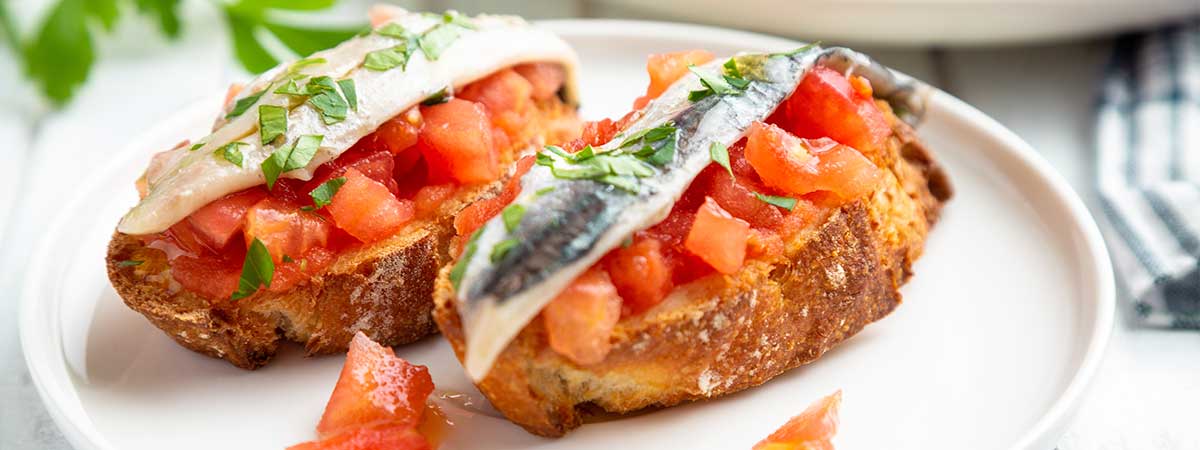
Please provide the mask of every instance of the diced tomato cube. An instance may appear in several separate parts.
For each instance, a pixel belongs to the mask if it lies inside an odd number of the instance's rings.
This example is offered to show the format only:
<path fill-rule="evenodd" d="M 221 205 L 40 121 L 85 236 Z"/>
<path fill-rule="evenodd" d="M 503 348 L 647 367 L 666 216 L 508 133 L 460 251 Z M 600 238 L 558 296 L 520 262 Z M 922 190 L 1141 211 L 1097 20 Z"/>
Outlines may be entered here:
<path fill-rule="evenodd" d="M 838 413 L 841 400 L 841 390 L 819 400 L 808 407 L 805 411 L 791 419 L 776 431 L 754 446 L 752 450 L 795 450 L 832 449 L 831 440 L 836 434 L 839 423 Z"/>
<path fill-rule="evenodd" d="M 466 207 L 455 217 L 454 223 L 456 231 L 459 236 L 468 236 L 489 220 L 499 214 L 506 206 L 512 202 L 521 191 L 520 179 L 529 171 L 534 162 L 534 156 L 526 156 L 516 163 L 513 176 L 509 178 L 501 192 L 497 196 L 477 201 Z"/>
<path fill-rule="evenodd" d="M 613 283 L 622 299 L 622 313 L 626 316 L 640 313 L 661 302 L 673 288 L 671 268 L 663 253 L 663 243 L 655 238 L 641 237 L 635 238 L 631 246 L 615 249 L 606 259 L 606 266 Z"/>
<path fill-rule="evenodd" d="M 457 187 L 453 184 L 440 184 L 424 186 L 418 190 L 413 199 L 415 204 L 416 212 L 418 217 L 426 216 L 432 214 L 438 210 L 443 203 L 457 192 Z"/>
<path fill-rule="evenodd" d="M 328 437 L 348 429 L 383 424 L 411 427 L 418 426 L 423 418 L 427 399 L 434 389 L 434 384 L 426 367 L 412 364 L 396 356 L 391 348 L 379 345 L 359 331 L 351 341 L 344 366 L 317 428 L 318 436 Z"/>
<path fill-rule="evenodd" d="M 852 199 L 870 192 L 876 188 L 882 176 L 878 168 L 859 152 L 827 138 L 813 140 L 797 138 L 779 127 L 755 122 L 748 132 L 745 157 L 766 184 L 793 195 L 801 195 L 816 191 L 829 191 L 837 194 L 844 199 Z"/>
<path fill-rule="evenodd" d="M 743 264 L 746 253 L 746 245 L 750 228 L 748 223 L 733 216 L 719 206 L 710 196 L 697 211 L 695 219 L 685 241 L 685 248 L 706 262 L 719 272 L 726 274 L 735 273 Z"/>
<path fill-rule="evenodd" d="M 268 290 L 277 293 L 287 292 L 297 286 L 306 282 L 332 264 L 336 258 L 336 254 L 333 250 L 323 247 L 315 247 L 298 257 L 291 257 L 291 262 L 283 262 L 276 264 L 272 282 Z"/>
<path fill-rule="evenodd" d="M 583 129 L 581 138 L 584 144 L 588 145 L 597 146 L 607 143 L 620 131 L 615 122 L 608 118 L 598 121 L 585 123 Z"/>
<path fill-rule="evenodd" d="M 344 175 L 347 180 L 336 193 L 327 208 L 338 227 L 363 242 L 368 243 L 379 241 L 395 234 L 415 216 L 415 209 L 412 201 L 398 199 L 382 184 L 351 168 L 346 171 Z"/>
<path fill-rule="evenodd" d="M 301 211 L 296 205 L 274 197 L 267 197 L 250 208 L 246 214 L 246 224 L 244 229 L 245 241 L 247 245 L 257 238 L 266 246 L 276 264 L 280 263 L 283 257 L 296 258 L 313 248 L 326 246 L 332 227 L 325 219 L 317 215 Z"/>
<path fill-rule="evenodd" d="M 182 220 L 169 228 L 164 234 L 180 249 L 185 253 L 195 255 L 205 254 L 206 255 L 219 254 L 218 249 L 214 249 L 208 246 L 197 230 L 186 220 Z"/>
<path fill-rule="evenodd" d="M 246 214 L 252 206 L 266 197 L 266 192 L 259 188 L 253 188 L 228 195 L 212 202 L 197 210 L 187 217 L 187 220 L 197 232 L 199 236 L 210 249 L 222 249 L 227 246 L 231 239 L 241 231 L 245 222 Z"/>
<path fill-rule="evenodd" d="M 453 180 L 465 184 L 482 183 L 492 181 L 500 175 L 499 155 L 492 138 L 492 129 L 486 112 L 482 105 L 457 98 L 441 104 L 423 107 L 422 114 L 425 120 L 419 139 L 421 149 L 429 168 L 432 180 Z"/>
<path fill-rule="evenodd" d="M 507 111 L 515 111 L 524 109 L 528 104 L 534 88 L 531 83 L 512 69 L 503 69 L 492 74 L 487 77 L 467 85 L 462 91 L 455 94 L 457 98 L 481 104 L 486 107 L 489 112 L 496 114 Z"/>
<path fill-rule="evenodd" d="M 238 286 L 241 270 L 240 266 L 220 257 L 210 256 L 183 255 L 171 260 L 171 276 L 185 289 L 211 300 L 229 299 Z"/>
<path fill-rule="evenodd" d="M 687 73 L 689 65 L 701 65 L 714 59 L 714 54 L 704 50 L 690 50 L 677 52 L 649 55 L 647 63 L 647 70 L 650 80 L 646 95 L 651 99 L 656 98 L 672 84 Z"/>
<path fill-rule="evenodd" d="M 372 427 L 364 427 L 346 431 L 322 440 L 308 442 L 288 447 L 287 450 L 430 450 L 431 446 L 425 438 L 410 426 L 394 425 L 384 425 Z"/>
<path fill-rule="evenodd" d="M 611 349 L 610 336 L 621 315 L 621 299 L 609 276 L 605 271 L 593 268 L 578 277 L 543 309 L 542 314 L 550 347 L 561 355 L 579 365 L 590 365 L 602 361 Z"/>
<path fill-rule="evenodd" d="M 793 94 L 782 106 L 783 116 L 780 125 L 801 138 L 818 138 L 827 137 L 868 154 L 874 154 L 882 149 L 891 133 L 887 120 L 870 95 L 869 89 L 855 88 L 847 78 L 832 69 L 818 66 L 813 68 L 803 79 Z M 866 80 L 859 80 L 860 85 Z"/>
<path fill-rule="evenodd" d="M 336 159 L 320 166 L 314 175 L 313 179 L 306 183 L 302 189 L 303 198 L 305 203 L 311 203 L 310 192 L 330 179 L 344 176 L 347 170 L 353 168 L 367 177 L 384 185 L 391 193 L 396 193 L 397 186 L 393 177 L 395 170 L 395 157 L 386 150 L 353 150 L 345 153 Z M 417 152 L 405 152 L 407 153 L 418 154 Z"/>
<path fill-rule="evenodd" d="M 784 213 L 780 208 L 769 204 L 759 199 L 755 193 L 770 193 L 755 182 L 743 179 L 734 179 L 723 167 L 713 164 L 704 171 L 710 176 L 708 189 L 709 195 L 724 209 L 736 217 L 747 221 L 755 228 L 766 228 L 775 226 L 782 220 Z"/>
<path fill-rule="evenodd" d="M 555 96 L 565 82 L 566 73 L 562 66 L 552 63 L 526 63 L 514 67 L 514 70 L 528 81 L 532 86 L 532 97 L 537 100 L 547 100 Z"/>

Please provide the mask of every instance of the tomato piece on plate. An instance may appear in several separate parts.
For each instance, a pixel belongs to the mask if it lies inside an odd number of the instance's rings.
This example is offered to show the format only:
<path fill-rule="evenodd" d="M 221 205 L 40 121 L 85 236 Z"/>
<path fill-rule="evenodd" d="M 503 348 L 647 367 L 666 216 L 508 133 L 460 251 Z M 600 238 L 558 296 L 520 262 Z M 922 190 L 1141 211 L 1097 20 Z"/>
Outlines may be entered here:
<path fill-rule="evenodd" d="M 382 184 L 351 168 L 344 173 L 346 181 L 333 197 L 327 208 L 338 227 L 363 242 L 368 243 L 379 241 L 395 234 L 415 216 L 415 209 L 412 201 L 398 199 Z"/>
<path fill-rule="evenodd" d="M 313 441 L 288 447 L 287 450 L 430 450 L 431 446 L 425 438 L 411 426 L 395 425 L 381 425 L 383 426 L 366 427 L 349 430 L 318 441 Z"/>
<path fill-rule="evenodd" d="M 423 107 L 422 112 L 425 122 L 419 137 L 419 145 L 426 160 L 433 180 L 451 180 L 466 184 L 490 182 L 500 175 L 498 151 L 493 142 L 491 125 L 483 105 L 465 100 L 456 98 L 441 104 Z"/>
<path fill-rule="evenodd" d="M 861 86 L 866 80 L 858 80 L 858 89 L 843 75 L 831 69 L 819 66 L 807 73 L 795 91 L 782 107 L 783 115 L 781 126 L 802 138 L 818 138 L 827 137 L 868 154 L 874 154 L 880 151 L 891 134 L 891 129 L 884 115 L 871 97 L 869 86 L 865 89 Z"/>
<path fill-rule="evenodd" d="M 606 258 L 606 267 L 613 283 L 622 299 L 622 315 L 627 316 L 640 313 L 661 302 L 673 288 L 671 268 L 663 252 L 663 243 L 657 239 L 638 236 L 629 246 L 615 249 Z"/>
<path fill-rule="evenodd" d="M 808 407 L 805 411 L 791 419 L 776 431 L 754 446 L 752 450 L 792 450 L 833 449 L 831 440 L 836 434 L 839 423 L 838 411 L 841 403 L 841 390 L 819 400 Z"/>
<path fill-rule="evenodd" d="M 456 231 L 459 236 L 468 236 L 489 220 L 499 214 L 506 206 L 512 202 L 521 191 L 520 178 L 529 171 L 534 162 L 534 156 L 526 156 L 517 162 L 513 176 L 508 180 L 500 193 L 493 197 L 477 201 L 466 207 L 455 217 L 454 223 Z"/>
<path fill-rule="evenodd" d="M 802 195 L 817 191 L 831 191 L 846 200 L 874 191 L 882 177 L 882 172 L 860 152 L 827 138 L 813 140 L 797 138 L 779 127 L 755 122 L 748 132 L 744 156 L 766 184 L 793 195 Z"/>
<path fill-rule="evenodd" d="M 748 238 L 750 227 L 746 221 L 736 218 L 720 207 L 716 201 L 709 196 L 698 210 L 684 244 L 687 249 L 721 273 L 732 274 L 742 267 L 746 253 L 746 243 Z"/>
<path fill-rule="evenodd" d="M 250 208 L 246 214 L 246 223 L 244 233 L 247 245 L 257 238 L 262 241 L 270 253 L 275 263 L 279 264 L 284 256 L 294 259 L 316 247 L 323 247 L 327 245 L 332 226 L 324 218 L 302 211 L 295 204 L 273 197 L 267 197 Z"/>
<path fill-rule="evenodd" d="M 382 346 L 359 331 L 350 343 L 346 361 L 317 428 L 318 436 L 327 437 L 349 429 L 384 424 L 412 427 L 419 425 L 424 415 L 427 399 L 434 389 L 433 381 L 426 367 L 412 364 L 396 356 L 391 348 Z"/>
<path fill-rule="evenodd" d="M 692 50 L 658 54 L 652 54 L 648 58 L 646 67 L 650 80 L 646 95 L 650 99 L 656 98 L 672 84 L 686 74 L 690 65 L 701 65 L 714 59 L 714 55 L 708 51 L 696 49 Z"/>
<path fill-rule="evenodd" d="M 183 255 L 171 260 L 171 276 L 185 289 L 211 300 L 229 299 L 237 288 L 241 272 L 240 266 L 218 257 L 206 256 Z"/>
<path fill-rule="evenodd" d="M 532 97 L 537 100 L 547 100 L 555 96 L 562 87 L 565 82 L 566 76 L 565 70 L 559 64 L 549 63 L 526 63 L 514 67 L 514 70 L 528 81 L 532 87 Z"/>
<path fill-rule="evenodd" d="M 266 192 L 259 188 L 253 188 L 227 195 L 206 205 L 189 215 L 187 219 L 199 236 L 210 249 L 222 249 L 227 246 L 231 239 L 241 231 L 245 222 L 245 216 L 251 207 L 267 196 Z"/>
<path fill-rule="evenodd" d="M 621 299 L 607 272 L 596 268 L 592 268 L 578 277 L 543 309 L 542 314 L 550 347 L 561 355 L 579 365 L 590 365 L 602 361 L 611 349 L 610 335 L 621 315 Z"/>

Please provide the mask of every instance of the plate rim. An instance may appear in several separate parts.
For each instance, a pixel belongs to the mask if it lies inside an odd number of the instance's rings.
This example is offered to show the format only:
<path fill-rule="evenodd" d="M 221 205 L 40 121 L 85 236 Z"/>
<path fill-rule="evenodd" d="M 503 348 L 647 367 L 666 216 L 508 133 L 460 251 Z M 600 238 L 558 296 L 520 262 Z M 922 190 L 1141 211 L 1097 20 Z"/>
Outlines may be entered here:
<path fill-rule="evenodd" d="M 158 136 L 182 127 L 202 110 L 213 109 L 207 100 L 201 99 L 186 104 L 176 112 L 144 130 L 121 149 L 113 159 L 87 179 L 73 197 L 53 217 L 36 246 L 23 280 L 18 316 L 18 328 L 24 360 L 40 399 L 63 435 L 76 448 L 109 449 L 113 446 L 93 425 L 89 417 L 68 410 L 67 401 L 79 403 L 73 377 L 69 372 L 59 376 L 53 373 L 58 368 L 66 369 L 66 362 L 62 357 L 62 335 L 58 301 L 43 301 L 41 279 L 54 273 L 46 260 L 69 216 L 106 180 L 144 154 L 144 148 Z M 998 141 L 1001 153 L 1007 153 L 1027 171 L 1043 180 L 1057 201 L 1067 207 L 1067 216 L 1085 245 L 1083 254 L 1091 259 L 1091 266 L 1079 268 L 1093 272 L 1095 295 L 1091 300 L 1096 315 L 1088 325 L 1087 345 L 1078 368 L 1043 415 L 1010 448 L 1016 450 L 1028 448 L 1062 432 L 1078 408 L 1106 353 L 1114 325 L 1116 304 L 1115 281 L 1108 251 L 1095 220 L 1078 194 L 1041 154 L 1012 131 L 981 111 L 948 93 L 935 89 L 929 98 L 930 102 L 945 109 L 947 113 L 975 126 Z M 735 41 L 749 48 L 793 48 L 803 44 L 799 41 L 751 32 L 711 26 L 659 21 L 613 19 L 553 19 L 534 22 L 561 36 L 621 35 L 654 40 L 665 37 L 706 35 L 710 39 Z M 37 329 L 51 319 L 52 332 L 39 334 Z M 60 386 L 62 380 L 68 381 L 70 385 Z"/>

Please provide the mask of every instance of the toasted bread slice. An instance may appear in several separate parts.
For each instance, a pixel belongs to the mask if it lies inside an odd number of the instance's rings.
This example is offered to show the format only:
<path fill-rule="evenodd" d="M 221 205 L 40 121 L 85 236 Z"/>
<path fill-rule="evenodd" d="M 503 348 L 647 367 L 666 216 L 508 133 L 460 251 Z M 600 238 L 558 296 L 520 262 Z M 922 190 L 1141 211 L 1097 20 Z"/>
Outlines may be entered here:
<path fill-rule="evenodd" d="M 613 413 L 625 413 L 652 406 L 665 406 L 724 395 L 761 384 L 785 371 L 810 362 L 872 322 L 885 316 L 901 303 L 899 288 L 912 274 L 912 264 L 922 253 L 925 237 L 952 191 L 945 175 L 908 126 L 895 118 L 881 101 L 893 124 L 894 137 L 884 154 L 871 156 L 879 166 L 890 168 L 884 186 L 869 197 L 843 206 L 819 225 L 789 241 L 783 262 L 750 261 L 732 276 L 713 275 L 677 288 L 666 300 L 643 314 L 621 320 L 612 334 L 613 350 L 598 364 L 580 367 L 550 349 L 541 320 L 532 321 L 506 348 L 478 387 L 498 410 L 533 434 L 557 437 L 582 424 L 587 412 L 596 408 Z M 454 291 L 444 267 L 437 280 L 434 318 L 461 360 L 464 354 L 464 334 L 452 298 Z"/>
<path fill-rule="evenodd" d="M 275 353 L 281 339 L 302 343 L 309 355 L 344 351 L 357 331 L 386 346 L 408 344 L 437 330 L 431 319 L 433 282 L 439 268 L 448 262 L 448 247 L 454 234 L 453 221 L 456 214 L 475 200 L 495 194 L 506 180 L 491 183 L 462 189 L 429 218 L 413 221 L 393 237 L 343 251 L 328 268 L 285 293 L 261 291 L 243 300 L 210 299 L 184 289 L 172 278 L 166 252 L 147 246 L 140 238 L 116 232 L 108 247 L 107 270 L 113 286 L 129 307 L 145 316 L 149 321 L 188 349 L 226 360 L 238 367 L 252 370 L 265 364 Z M 574 116 L 574 108 L 556 99 L 537 103 L 537 115 L 531 120 L 514 152 L 550 140 L 563 139 L 560 119 Z M 142 261 L 137 265 L 121 264 L 128 260 Z"/>

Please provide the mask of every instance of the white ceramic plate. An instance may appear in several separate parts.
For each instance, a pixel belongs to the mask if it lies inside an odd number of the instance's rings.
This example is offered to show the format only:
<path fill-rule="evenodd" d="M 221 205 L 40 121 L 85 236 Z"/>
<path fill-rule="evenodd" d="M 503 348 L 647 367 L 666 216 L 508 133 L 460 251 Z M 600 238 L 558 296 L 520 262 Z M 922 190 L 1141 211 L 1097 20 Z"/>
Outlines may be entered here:
<path fill-rule="evenodd" d="M 791 371 L 760 387 L 714 401 L 696 403 L 586 426 L 559 440 L 536 438 L 492 414 L 462 374 L 447 345 L 436 337 L 397 350 L 406 359 L 428 365 L 440 389 L 476 397 L 474 407 L 439 401 L 454 423 L 443 449 L 560 448 L 747 448 L 819 397 L 840 388 L 845 393 L 839 447 L 853 449 L 1050 449 L 1073 413 L 1105 347 L 1113 316 L 1113 286 L 1107 256 L 1095 225 L 1077 196 L 1028 145 L 981 112 L 940 91 L 931 98 L 928 117 L 920 132 L 948 169 L 958 191 L 930 238 L 913 280 L 903 288 L 905 303 L 889 317 L 869 327 L 810 366 Z M 135 201 L 133 182 L 153 150 L 169 147 L 182 138 L 202 135 L 218 107 L 215 99 L 189 108 L 149 131 L 83 186 L 49 229 L 30 266 L 21 319 L 21 337 L 32 376 L 50 411 L 70 441 L 83 449 L 147 449 L 278 448 L 313 438 L 314 429 L 344 357 L 304 358 L 297 346 L 284 346 L 276 361 L 253 373 L 185 350 L 124 306 L 109 284 L 102 264 L 109 235 L 119 216 Z M 616 21 L 560 21 L 545 23 L 575 45 L 583 59 L 584 115 L 593 118 L 623 114 L 645 85 L 644 60 L 647 53 L 702 47 L 723 55 L 740 50 L 781 50 L 798 44 L 764 36 L 703 27 Z"/>

